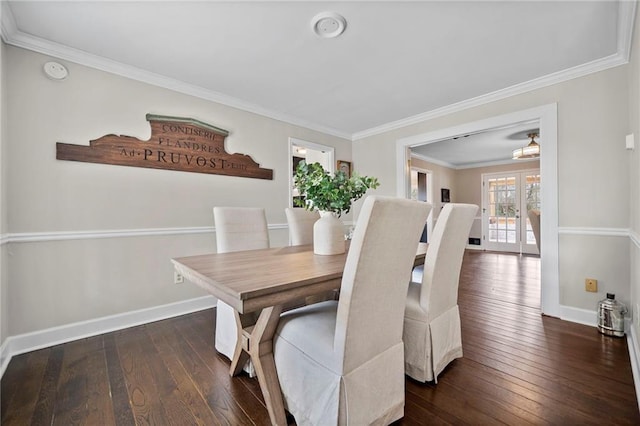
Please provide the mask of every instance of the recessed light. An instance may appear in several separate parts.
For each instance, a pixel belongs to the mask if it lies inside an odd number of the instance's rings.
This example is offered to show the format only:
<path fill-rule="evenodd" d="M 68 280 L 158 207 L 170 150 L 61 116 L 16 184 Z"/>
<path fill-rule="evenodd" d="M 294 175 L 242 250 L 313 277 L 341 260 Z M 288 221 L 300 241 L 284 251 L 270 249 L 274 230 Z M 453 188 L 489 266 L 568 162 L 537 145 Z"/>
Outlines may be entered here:
<path fill-rule="evenodd" d="M 311 24 L 313 30 L 319 37 L 326 38 L 333 38 L 337 37 L 343 33 L 346 27 L 346 21 L 344 17 L 334 12 L 323 12 L 318 14 L 312 19 Z"/>
<path fill-rule="evenodd" d="M 65 66 L 59 63 L 55 62 L 48 62 L 44 64 L 43 69 L 48 78 L 55 80 L 64 80 L 68 75 L 68 71 Z"/>

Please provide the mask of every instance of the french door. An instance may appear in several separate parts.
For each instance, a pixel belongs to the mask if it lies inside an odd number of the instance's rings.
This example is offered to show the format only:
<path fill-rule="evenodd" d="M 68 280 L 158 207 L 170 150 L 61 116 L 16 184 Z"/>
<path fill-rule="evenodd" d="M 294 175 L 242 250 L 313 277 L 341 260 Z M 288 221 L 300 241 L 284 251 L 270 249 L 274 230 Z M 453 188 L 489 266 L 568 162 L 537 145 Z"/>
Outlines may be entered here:
<path fill-rule="evenodd" d="M 527 214 L 528 210 L 540 208 L 540 175 L 539 170 L 529 170 L 529 171 L 488 174 L 483 175 L 483 244 L 486 250 L 504 251 L 522 253 L 538 253 L 534 234 Z"/>

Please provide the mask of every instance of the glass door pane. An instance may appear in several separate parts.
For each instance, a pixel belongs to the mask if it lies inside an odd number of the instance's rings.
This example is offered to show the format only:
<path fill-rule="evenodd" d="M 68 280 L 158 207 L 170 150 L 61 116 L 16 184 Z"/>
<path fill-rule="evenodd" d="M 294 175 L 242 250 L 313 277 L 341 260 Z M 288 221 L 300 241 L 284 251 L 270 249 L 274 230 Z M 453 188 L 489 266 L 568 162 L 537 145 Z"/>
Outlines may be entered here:
<path fill-rule="evenodd" d="M 516 172 L 485 175 L 483 180 L 484 192 L 483 220 L 484 238 L 484 247 L 489 250 L 531 253 L 537 253 L 535 240 L 530 223 L 527 216 L 527 210 L 540 207 L 540 176 L 538 170 L 531 172 Z"/>
<path fill-rule="evenodd" d="M 537 172 L 533 173 L 528 173 L 524 174 L 524 189 L 523 194 L 524 198 L 523 203 L 526 207 L 526 212 L 533 209 L 540 210 L 540 174 Z M 524 230 L 525 234 L 523 238 L 523 253 L 538 253 L 535 238 L 528 215 L 524 213 L 523 218 L 526 218 L 526 227 Z"/>

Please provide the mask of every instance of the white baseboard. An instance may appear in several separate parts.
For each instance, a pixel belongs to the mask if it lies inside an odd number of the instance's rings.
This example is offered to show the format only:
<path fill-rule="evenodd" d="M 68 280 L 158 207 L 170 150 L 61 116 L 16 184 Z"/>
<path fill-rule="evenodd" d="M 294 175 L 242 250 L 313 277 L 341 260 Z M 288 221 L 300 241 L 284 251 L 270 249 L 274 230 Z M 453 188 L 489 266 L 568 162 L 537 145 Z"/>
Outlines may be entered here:
<path fill-rule="evenodd" d="M 10 339 L 6 339 L 0 347 L 0 378 L 2 377 L 11 359 L 11 355 L 9 354 L 8 345 L 8 340 Z"/>
<path fill-rule="evenodd" d="M 598 323 L 598 312 L 594 310 L 589 310 L 561 305 L 560 304 L 561 319 L 567 321 L 578 323 L 590 326 L 597 327 Z M 631 325 L 631 318 L 625 316 L 624 327 L 625 334 L 629 334 L 632 328 Z"/>
<path fill-rule="evenodd" d="M 596 327 L 597 325 L 597 312 L 594 310 L 589 310 L 561 305 L 560 306 L 560 318 L 563 320 L 569 321 L 586 325 Z"/>
<path fill-rule="evenodd" d="M 1 378 L 12 357 L 16 355 L 76 340 L 165 319 L 174 317 L 214 307 L 217 299 L 212 296 L 205 296 L 198 298 L 124 313 L 47 329 L 35 332 L 8 337 L 0 348 L 0 376 Z"/>
<path fill-rule="evenodd" d="M 627 341 L 631 365 L 638 404 L 640 410 L 640 349 L 638 345 L 638 341 L 637 336 L 633 327 L 629 327 L 631 328 L 627 334 Z"/>

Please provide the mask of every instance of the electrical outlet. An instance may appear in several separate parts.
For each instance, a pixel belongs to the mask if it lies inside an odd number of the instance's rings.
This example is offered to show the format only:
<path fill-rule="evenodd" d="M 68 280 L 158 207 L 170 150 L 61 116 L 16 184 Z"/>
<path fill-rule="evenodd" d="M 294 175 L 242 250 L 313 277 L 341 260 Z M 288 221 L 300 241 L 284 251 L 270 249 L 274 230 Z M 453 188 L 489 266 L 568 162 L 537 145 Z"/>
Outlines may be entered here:
<path fill-rule="evenodd" d="M 184 282 L 184 277 L 179 272 L 175 271 L 174 272 L 174 284 L 180 284 Z"/>
<path fill-rule="evenodd" d="M 588 292 L 597 292 L 597 279 L 587 278 L 585 280 L 585 290 Z"/>

